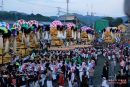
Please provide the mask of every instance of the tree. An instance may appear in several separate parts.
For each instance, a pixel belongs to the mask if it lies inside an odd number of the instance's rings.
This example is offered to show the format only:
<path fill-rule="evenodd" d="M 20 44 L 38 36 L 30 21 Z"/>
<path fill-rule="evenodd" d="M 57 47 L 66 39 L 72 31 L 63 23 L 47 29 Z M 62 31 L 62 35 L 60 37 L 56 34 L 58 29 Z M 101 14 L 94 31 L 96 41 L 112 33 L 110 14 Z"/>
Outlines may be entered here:
<path fill-rule="evenodd" d="M 128 20 L 127 20 L 123 23 L 129 23 L 130 21 Z"/>
<path fill-rule="evenodd" d="M 123 23 L 123 19 L 122 18 L 118 18 L 114 20 L 113 25 L 113 26 L 117 27 L 121 24 Z"/>
<path fill-rule="evenodd" d="M 112 17 L 103 17 L 105 18 L 101 18 L 109 21 L 109 25 L 111 26 L 114 20 L 114 18 Z"/>

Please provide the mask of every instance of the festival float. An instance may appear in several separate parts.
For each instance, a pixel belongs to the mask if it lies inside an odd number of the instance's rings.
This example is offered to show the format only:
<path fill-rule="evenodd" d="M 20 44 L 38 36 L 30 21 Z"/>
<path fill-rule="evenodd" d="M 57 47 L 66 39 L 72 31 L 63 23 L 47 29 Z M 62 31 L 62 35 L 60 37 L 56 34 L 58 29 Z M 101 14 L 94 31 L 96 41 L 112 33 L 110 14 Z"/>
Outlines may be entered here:
<path fill-rule="evenodd" d="M 29 22 L 28 20 L 28 25 L 30 30 L 32 31 L 30 35 L 29 34 L 30 38 L 29 36 L 30 40 L 29 41 L 30 43 L 30 47 L 33 48 L 37 47 L 38 45 L 38 43 L 40 39 L 40 29 L 38 23 L 38 21 L 34 20 L 30 20 Z"/>
<path fill-rule="evenodd" d="M 0 49 L 1 59 L 3 59 L 3 58 L 8 60 L 11 56 L 9 53 L 10 45 L 11 29 L 10 31 L 9 28 L 9 24 L 5 22 L 0 22 L 0 41 L 1 39 L 0 44 Z M 7 62 L 6 60 L 5 62 Z"/>
<path fill-rule="evenodd" d="M 64 30 L 63 25 L 60 21 L 56 20 L 54 21 L 50 24 L 50 32 L 51 38 L 50 36 L 51 40 L 51 45 L 54 46 L 62 46 L 64 44 L 63 41 L 64 37 L 65 39 L 63 32 L 63 28 Z M 49 34 L 48 37 L 49 39 Z"/>
<path fill-rule="evenodd" d="M 65 26 L 67 26 L 66 35 L 67 42 L 67 46 L 70 45 L 74 44 L 73 43 L 73 40 L 76 39 L 76 31 L 74 31 L 74 29 L 76 25 L 72 23 L 69 23 Z"/>
<path fill-rule="evenodd" d="M 115 27 L 108 27 L 103 30 L 102 39 L 106 42 L 113 43 L 111 42 L 116 42 L 120 41 L 120 30 L 119 30 Z"/>
<path fill-rule="evenodd" d="M 84 27 L 81 27 L 81 39 L 84 43 L 85 41 L 87 45 L 88 42 L 92 42 L 94 39 L 94 30 L 91 28 L 86 26 L 82 26 Z"/>
<path fill-rule="evenodd" d="M 15 31 L 14 34 L 16 32 L 20 34 L 17 34 L 17 37 L 14 35 L 15 36 L 13 41 L 15 42 L 13 42 L 14 44 L 13 48 L 16 50 L 17 48 L 17 52 L 16 53 L 20 55 L 25 56 L 26 54 L 26 49 L 29 48 L 30 45 L 29 40 L 29 35 L 31 31 L 31 30 L 28 25 L 28 23 L 24 20 L 23 19 L 16 21 L 14 24 L 12 29 L 16 30 Z"/>
<path fill-rule="evenodd" d="M 95 41 L 94 40 L 95 37 L 94 33 L 94 29 L 90 28 L 89 26 L 86 31 L 88 35 L 88 38 L 89 42 Z"/>
<path fill-rule="evenodd" d="M 87 31 L 88 27 L 87 26 L 83 26 L 82 28 L 81 26 L 81 36 L 80 34 L 81 38 L 81 41 L 86 42 L 87 42 L 88 38 L 88 35 L 86 31 Z"/>
<path fill-rule="evenodd" d="M 121 36 L 121 34 L 122 30 L 121 30 L 116 27 L 112 27 L 111 29 L 112 35 L 113 33 L 113 38 L 114 38 L 116 42 L 120 42 Z"/>

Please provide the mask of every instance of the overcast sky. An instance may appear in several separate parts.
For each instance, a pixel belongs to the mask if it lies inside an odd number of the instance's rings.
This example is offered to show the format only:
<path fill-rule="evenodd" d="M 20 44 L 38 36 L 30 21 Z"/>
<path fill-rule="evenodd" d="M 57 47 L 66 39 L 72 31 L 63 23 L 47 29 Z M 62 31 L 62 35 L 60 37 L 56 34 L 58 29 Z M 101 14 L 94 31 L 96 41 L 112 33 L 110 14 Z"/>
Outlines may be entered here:
<path fill-rule="evenodd" d="M 86 15 L 88 10 L 89 14 L 91 11 L 95 12 L 95 15 L 106 16 L 110 16 L 117 17 L 124 16 L 123 6 L 124 0 L 70 0 L 69 7 L 70 13 L 79 13 L 83 15 Z M 61 7 L 62 8 L 61 11 L 65 11 L 66 13 L 66 0 L 4 0 L 4 10 L 9 11 L 17 11 L 22 12 L 29 13 L 29 14 L 33 12 L 35 14 L 39 13 L 43 15 L 50 16 L 58 15 L 57 14 L 57 7 Z M 62 12 L 61 14 L 63 14 Z"/>

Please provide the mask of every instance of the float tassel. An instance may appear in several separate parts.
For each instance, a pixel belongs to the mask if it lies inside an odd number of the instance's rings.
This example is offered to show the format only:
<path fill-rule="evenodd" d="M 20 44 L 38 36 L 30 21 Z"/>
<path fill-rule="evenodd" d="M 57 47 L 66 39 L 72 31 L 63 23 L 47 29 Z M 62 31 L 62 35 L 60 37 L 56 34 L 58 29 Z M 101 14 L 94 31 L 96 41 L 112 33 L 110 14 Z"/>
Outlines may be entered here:
<path fill-rule="evenodd" d="M 14 42 L 13 47 L 13 49 L 16 54 L 16 48 L 17 44 L 15 43 L 17 43 L 16 38 L 15 36 L 14 39 L 13 44 Z"/>
<path fill-rule="evenodd" d="M 8 52 L 9 50 L 9 41 L 7 37 L 5 44 L 5 51 L 3 52 Z"/>

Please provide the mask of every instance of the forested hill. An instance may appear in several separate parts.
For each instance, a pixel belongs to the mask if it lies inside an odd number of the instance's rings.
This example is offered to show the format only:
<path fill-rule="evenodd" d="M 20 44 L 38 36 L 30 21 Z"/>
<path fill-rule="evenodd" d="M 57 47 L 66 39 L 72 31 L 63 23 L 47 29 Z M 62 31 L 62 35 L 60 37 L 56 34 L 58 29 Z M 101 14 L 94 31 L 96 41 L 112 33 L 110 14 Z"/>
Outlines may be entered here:
<path fill-rule="evenodd" d="M 52 19 L 50 17 L 44 16 L 40 14 L 35 14 L 37 15 L 32 14 L 20 13 L 21 12 L 11 11 L 10 12 L 4 11 L 0 11 L 0 21 L 6 21 L 4 20 L 9 21 L 15 21 L 19 19 L 23 19 L 27 21 L 30 20 L 44 21 L 52 21 Z"/>

